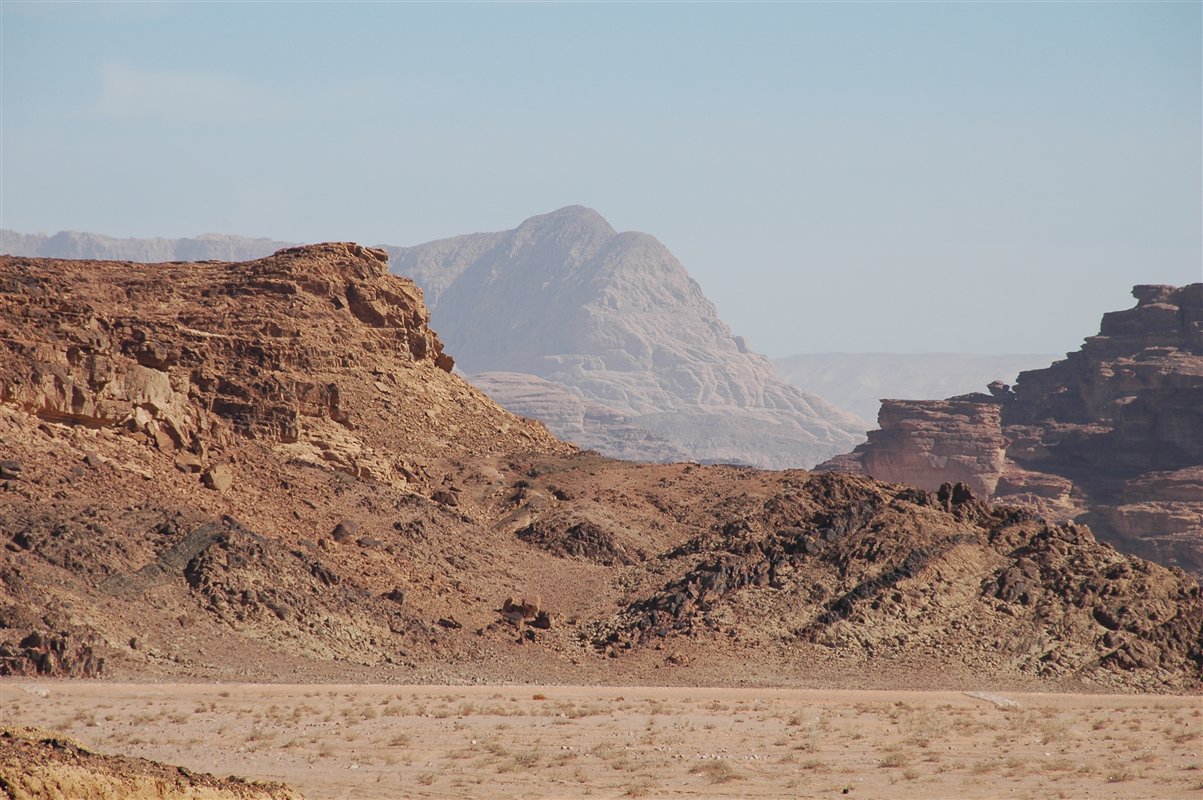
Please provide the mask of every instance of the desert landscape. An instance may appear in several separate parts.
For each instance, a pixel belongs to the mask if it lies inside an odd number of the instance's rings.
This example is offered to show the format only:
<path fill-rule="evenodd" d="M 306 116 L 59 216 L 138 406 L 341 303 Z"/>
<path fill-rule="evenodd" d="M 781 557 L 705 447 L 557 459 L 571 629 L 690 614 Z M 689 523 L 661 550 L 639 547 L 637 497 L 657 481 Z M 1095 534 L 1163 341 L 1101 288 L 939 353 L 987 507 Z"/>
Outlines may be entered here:
<path fill-rule="evenodd" d="M 1203 797 L 1203 411 L 1203 6 L 1198 3 L 55 3 L 3 0 L 0 20 L 0 800 L 402 800 L 560 798 L 1170 799 Z"/>
<path fill-rule="evenodd" d="M 765 471 L 743 466 L 624 462 L 574 448 L 532 421 L 513 416 L 456 375 L 415 285 L 388 272 L 385 252 L 345 242 L 290 248 L 258 261 L 142 264 L 1 257 L 0 429 L 4 439 L 0 618 L 8 784 L 25 785 L 94 749 L 94 773 L 155 775 L 159 762 L 246 781 L 176 789 L 326 797 L 547 796 L 825 796 L 996 796 L 1002 779 L 1018 796 L 1141 796 L 1198 790 L 1203 599 L 1193 577 L 1101 544 L 1084 525 L 1042 518 L 1037 507 L 989 505 L 960 481 L 929 490 L 843 472 Z"/>

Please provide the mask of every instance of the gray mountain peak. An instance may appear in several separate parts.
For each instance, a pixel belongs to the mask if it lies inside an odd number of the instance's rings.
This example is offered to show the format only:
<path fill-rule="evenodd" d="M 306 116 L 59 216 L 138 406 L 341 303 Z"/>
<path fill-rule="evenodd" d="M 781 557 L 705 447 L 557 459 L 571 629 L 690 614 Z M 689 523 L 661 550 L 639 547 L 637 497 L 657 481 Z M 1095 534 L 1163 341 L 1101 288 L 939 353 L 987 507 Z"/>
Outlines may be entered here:
<path fill-rule="evenodd" d="M 506 382 L 492 382 L 491 389 L 514 394 L 497 399 L 524 414 L 523 400 L 536 394 L 529 386 L 518 392 L 516 375 L 526 374 L 564 386 L 586 401 L 608 407 L 628 425 L 638 425 L 673 444 L 675 450 L 699 461 L 730 461 L 773 467 L 810 466 L 844 442 L 859 441 L 865 422 L 778 379 L 768 359 L 754 352 L 721 321 L 714 306 L 669 250 L 653 236 L 636 232 L 618 233 L 594 210 L 573 206 L 526 220 L 514 230 L 457 237 L 408 248 L 389 248 L 393 271 L 413 278 L 425 290 L 434 325 L 465 373 L 510 372 Z M 602 451 L 620 453 L 626 449 L 617 445 Z"/>

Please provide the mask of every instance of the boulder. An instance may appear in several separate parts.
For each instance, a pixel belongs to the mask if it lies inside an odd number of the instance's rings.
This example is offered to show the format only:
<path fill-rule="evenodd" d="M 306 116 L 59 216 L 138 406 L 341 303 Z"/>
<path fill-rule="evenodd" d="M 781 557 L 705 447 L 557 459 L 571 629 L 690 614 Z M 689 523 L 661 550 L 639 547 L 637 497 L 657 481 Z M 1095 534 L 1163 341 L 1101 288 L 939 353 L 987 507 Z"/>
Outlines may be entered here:
<path fill-rule="evenodd" d="M 233 473 L 229 466 L 224 464 L 216 464 L 211 467 L 202 474 L 201 478 L 203 485 L 210 489 L 220 492 L 224 492 L 232 486 L 233 482 Z"/>

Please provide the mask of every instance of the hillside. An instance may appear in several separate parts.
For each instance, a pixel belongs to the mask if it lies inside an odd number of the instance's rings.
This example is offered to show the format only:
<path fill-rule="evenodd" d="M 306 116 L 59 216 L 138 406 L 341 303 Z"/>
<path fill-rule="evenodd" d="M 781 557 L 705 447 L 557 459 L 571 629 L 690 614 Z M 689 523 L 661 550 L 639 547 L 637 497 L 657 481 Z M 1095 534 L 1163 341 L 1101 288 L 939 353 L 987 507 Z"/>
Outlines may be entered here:
<path fill-rule="evenodd" d="M 995 380 L 1012 383 L 1021 371 L 1042 368 L 1057 358 L 1051 355 L 999 355 L 955 353 L 804 353 L 774 360 L 774 366 L 782 379 L 799 387 L 814 392 L 866 420 L 876 420 L 881 399 L 922 399 L 944 397 L 975 391 Z"/>
<path fill-rule="evenodd" d="M 158 264 L 0 258 L 0 531 L 0 673 L 179 679 L 818 685 L 1005 686 L 1192 691 L 1203 685 L 1203 605 L 1198 584 L 1182 574 L 1099 545 L 1084 526 L 1047 524 L 1029 512 L 983 505 L 959 485 L 931 493 L 852 476 L 720 466 L 634 464 L 579 451 L 502 409 L 455 375 L 413 283 L 385 273 L 384 253 L 347 243 L 289 249 L 251 263 Z"/>
<path fill-rule="evenodd" d="M 1135 286 L 1135 307 L 1104 314 L 1098 335 L 1087 337 L 1081 348 L 1047 367 L 1021 372 L 1013 388 L 997 382 L 986 393 L 974 393 L 944 400 L 883 401 L 877 430 L 851 455 L 832 460 L 830 467 L 864 472 L 878 478 L 932 488 L 950 480 L 970 483 L 980 495 L 1034 507 L 1054 519 L 1085 521 L 1106 540 L 1127 551 L 1203 574 L 1203 283 L 1183 287 Z"/>
<path fill-rule="evenodd" d="M 848 413 L 777 378 L 770 360 L 754 352 L 719 319 L 715 308 L 672 254 L 655 237 L 635 232 L 617 233 L 596 211 L 576 206 L 527 220 L 515 230 L 458 237 L 409 248 L 387 248 L 394 272 L 412 277 L 424 289 L 435 324 L 466 374 L 497 372 L 527 374 L 558 384 L 585 400 L 602 406 L 672 445 L 657 460 L 673 460 L 680 454 L 700 462 L 731 462 L 778 468 L 809 466 L 858 442 L 867 425 Z M 505 406 L 524 415 L 537 416 L 541 407 L 527 403 L 528 391 L 495 396 Z M 601 453 L 618 456 L 624 453 L 625 429 L 613 443 L 597 442 Z M 558 435 L 570 436 L 569 428 L 555 428 L 555 412 L 544 418 Z"/>

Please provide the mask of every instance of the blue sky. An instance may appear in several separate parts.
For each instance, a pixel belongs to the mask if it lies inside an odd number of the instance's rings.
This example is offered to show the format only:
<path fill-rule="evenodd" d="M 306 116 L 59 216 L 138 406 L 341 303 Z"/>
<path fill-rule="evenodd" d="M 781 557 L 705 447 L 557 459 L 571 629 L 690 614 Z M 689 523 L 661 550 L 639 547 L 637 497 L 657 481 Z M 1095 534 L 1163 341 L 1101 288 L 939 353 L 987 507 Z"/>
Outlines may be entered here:
<path fill-rule="evenodd" d="M 575 203 L 593 206 L 618 229 L 652 232 L 682 260 L 735 330 L 771 356 L 813 351 L 1066 352 L 1096 330 L 1101 312 L 1130 305 L 1131 284 L 1199 281 L 1203 232 L 1203 18 L 1195 3 L 623 4 L 19 3 L 2 3 L 2 168 L 0 225 L 25 232 L 86 230 L 121 236 L 181 236 L 220 232 L 294 240 L 351 239 L 368 243 L 412 244 L 459 233 L 510 228 L 530 216 Z"/>

